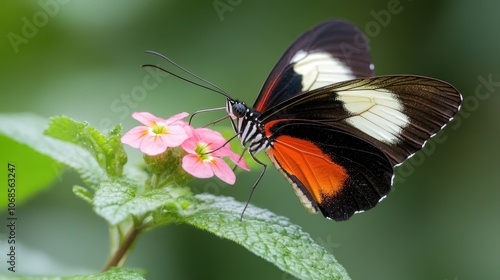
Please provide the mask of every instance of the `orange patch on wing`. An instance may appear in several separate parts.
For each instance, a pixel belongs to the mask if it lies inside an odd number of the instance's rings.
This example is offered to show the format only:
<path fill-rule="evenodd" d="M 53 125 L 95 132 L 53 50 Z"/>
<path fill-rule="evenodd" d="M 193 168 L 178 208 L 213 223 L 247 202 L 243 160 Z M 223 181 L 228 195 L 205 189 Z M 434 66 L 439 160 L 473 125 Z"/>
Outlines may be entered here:
<path fill-rule="evenodd" d="M 275 159 L 287 173 L 294 176 L 300 181 L 319 204 L 321 203 L 324 196 L 332 196 L 342 188 L 348 176 L 347 172 L 344 167 L 333 162 L 330 157 L 322 152 L 320 148 L 316 146 L 313 142 L 284 135 L 276 138 L 272 148 L 267 151 L 270 157 Z"/>

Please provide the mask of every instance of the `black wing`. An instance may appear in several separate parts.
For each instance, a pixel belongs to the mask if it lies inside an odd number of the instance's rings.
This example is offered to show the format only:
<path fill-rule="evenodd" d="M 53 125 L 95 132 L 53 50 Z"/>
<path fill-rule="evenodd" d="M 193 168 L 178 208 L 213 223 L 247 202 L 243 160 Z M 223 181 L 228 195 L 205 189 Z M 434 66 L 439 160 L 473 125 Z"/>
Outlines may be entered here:
<path fill-rule="evenodd" d="M 378 77 L 358 79 L 339 83 L 314 90 L 294 97 L 262 113 L 260 118 L 263 123 L 268 123 L 274 120 L 293 119 L 323 124 L 357 137 L 373 145 L 384 152 L 393 166 L 400 164 L 406 159 L 422 148 L 426 141 L 446 125 L 459 110 L 462 98 L 459 92 L 449 84 L 435 79 L 416 76 L 383 76 Z"/>
<path fill-rule="evenodd" d="M 393 168 L 423 147 L 426 141 L 446 125 L 459 110 L 461 102 L 461 95 L 454 87 L 444 82 L 429 78 L 413 76 L 386 76 L 352 80 L 325 87 L 296 96 L 264 112 L 259 118 L 264 125 L 265 135 L 271 140 L 272 146 L 267 152 L 275 165 L 293 185 L 297 194 L 305 206 L 313 211 L 320 209 L 324 216 L 337 220 L 346 220 L 355 213 L 372 208 L 389 192 L 394 172 Z"/>
<path fill-rule="evenodd" d="M 343 81 L 364 77 L 372 77 L 373 71 L 367 39 L 357 27 L 347 22 L 339 20 L 331 20 L 320 24 L 305 32 L 290 45 L 271 72 L 264 84 L 254 106 L 256 110 L 262 112 L 300 93 Z"/>
<path fill-rule="evenodd" d="M 266 151 L 275 165 L 292 184 L 296 193 L 304 205 L 314 212 L 320 209 L 324 216 L 339 221 L 346 220 L 354 214 L 374 207 L 390 190 L 393 173 L 393 167 L 383 152 L 373 145 L 362 139 L 327 125 L 318 123 L 298 120 L 277 120 L 265 125 L 266 135 L 272 138 L 273 146 Z"/>

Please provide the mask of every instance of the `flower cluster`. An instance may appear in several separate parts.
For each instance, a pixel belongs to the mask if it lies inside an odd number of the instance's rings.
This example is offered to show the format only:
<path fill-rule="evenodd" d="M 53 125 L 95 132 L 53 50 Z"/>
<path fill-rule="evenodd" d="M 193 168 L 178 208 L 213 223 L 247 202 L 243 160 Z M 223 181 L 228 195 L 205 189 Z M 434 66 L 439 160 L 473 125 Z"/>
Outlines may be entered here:
<path fill-rule="evenodd" d="M 186 153 L 182 159 L 182 168 L 188 173 L 195 177 L 202 178 L 209 178 L 215 175 L 228 184 L 234 184 L 236 178 L 234 173 L 231 168 L 222 158 L 228 157 L 231 161 L 244 170 L 249 170 L 247 165 L 243 158 L 230 150 L 229 145 L 220 133 L 207 128 L 193 128 L 188 123 L 183 120 L 189 114 L 184 112 L 173 116 L 168 119 L 163 119 L 146 112 L 132 113 L 132 117 L 143 124 L 128 131 L 121 139 L 122 143 L 127 144 L 138 149 L 145 154 L 151 156 L 155 156 L 165 153 L 167 149 L 180 146 Z"/>

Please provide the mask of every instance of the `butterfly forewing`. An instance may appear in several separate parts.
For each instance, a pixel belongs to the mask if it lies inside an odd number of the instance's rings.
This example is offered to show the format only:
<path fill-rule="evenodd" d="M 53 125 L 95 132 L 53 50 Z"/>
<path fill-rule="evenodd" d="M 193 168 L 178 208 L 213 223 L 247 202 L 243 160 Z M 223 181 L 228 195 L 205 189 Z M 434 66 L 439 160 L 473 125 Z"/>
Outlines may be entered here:
<path fill-rule="evenodd" d="M 303 34 L 293 42 L 280 59 L 269 75 L 254 105 L 255 110 L 264 111 L 298 94 L 332 84 L 356 78 L 372 76 L 373 71 L 368 44 L 364 35 L 355 25 L 339 20 L 330 20 L 316 26 Z"/>
<path fill-rule="evenodd" d="M 461 101 L 461 96 L 455 88 L 447 83 L 435 79 L 416 76 L 385 76 L 359 79 L 335 84 L 296 96 L 263 113 L 261 117 L 263 123 L 278 119 L 293 119 L 306 120 L 323 124 L 360 138 L 380 149 L 387 155 L 392 165 L 399 164 L 422 147 L 427 140 L 441 129 L 458 112 Z"/>

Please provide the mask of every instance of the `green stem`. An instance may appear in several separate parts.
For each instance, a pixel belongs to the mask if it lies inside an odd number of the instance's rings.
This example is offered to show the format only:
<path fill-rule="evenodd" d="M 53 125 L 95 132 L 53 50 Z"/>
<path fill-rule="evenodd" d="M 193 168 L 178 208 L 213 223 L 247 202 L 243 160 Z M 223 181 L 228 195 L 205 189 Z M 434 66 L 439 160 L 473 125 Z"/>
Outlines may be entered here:
<path fill-rule="evenodd" d="M 103 272 L 109 270 L 111 267 L 116 266 L 123 264 L 124 259 L 133 243 L 140 232 L 144 227 L 133 227 L 126 235 L 126 236 L 124 240 L 114 253 L 113 255 L 107 262 L 102 270 Z"/>
<path fill-rule="evenodd" d="M 172 182 L 172 180 L 171 176 L 169 176 L 166 178 L 158 184 L 157 188 L 161 188 Z"/>
<path fill-rule="evenodd" d="M 151 183 L 152 190 L 153 189 L 158 189 L 162 182 L 161 180 L 163 176 L 163 173 L 154 173 L 156 174 L 152 174 Z"/>
<path fill-rule="evenodd" d="M 109 230 L 110 244 L 110 250 L 109 254 L 108 261 L 109 262 L 113 254 L 113 253 L 117 251 L 120 245 L 121 240 L 121 235 L 120 230 L 118 226 L 110 226 Z"/>

